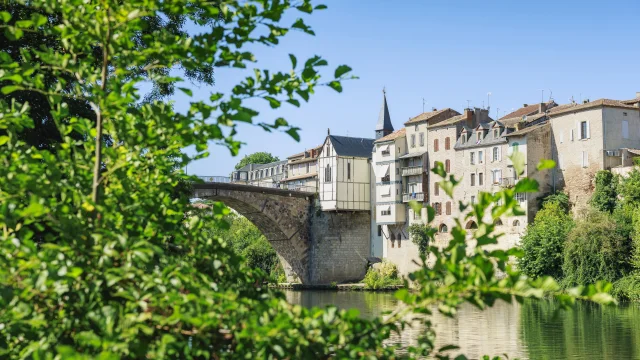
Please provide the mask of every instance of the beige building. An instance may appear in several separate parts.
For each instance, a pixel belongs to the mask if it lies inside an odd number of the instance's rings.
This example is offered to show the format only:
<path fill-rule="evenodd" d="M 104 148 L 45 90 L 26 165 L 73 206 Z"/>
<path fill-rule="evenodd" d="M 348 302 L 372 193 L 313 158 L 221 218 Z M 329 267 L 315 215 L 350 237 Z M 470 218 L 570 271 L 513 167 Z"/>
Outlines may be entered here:
<path fill-rule="evenodd" d="M 318 184 L 317 159 L 323 146 L 317 146 L 317 147 L 292 155 L 287 158 L 287 178 L 282 181 L 288 189 L 297 189 L 310 192 L 318 192 Z"/>

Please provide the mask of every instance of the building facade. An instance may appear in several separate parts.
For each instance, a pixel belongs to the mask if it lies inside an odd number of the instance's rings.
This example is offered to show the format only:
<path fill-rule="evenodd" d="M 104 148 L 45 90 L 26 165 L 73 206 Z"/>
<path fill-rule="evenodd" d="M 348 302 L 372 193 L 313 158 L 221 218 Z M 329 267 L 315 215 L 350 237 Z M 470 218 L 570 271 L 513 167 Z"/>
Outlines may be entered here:
<path fill-rule="evenodd" d="M 286 188 L 311 192 L 318 192 L 318 173 L 317 169 L 318 165 L 317 160 L 323 146 L 317 146 L 317 147 L 292 155 L 287 158 L 287 178 L 282 181 L 286 184 Z"/>

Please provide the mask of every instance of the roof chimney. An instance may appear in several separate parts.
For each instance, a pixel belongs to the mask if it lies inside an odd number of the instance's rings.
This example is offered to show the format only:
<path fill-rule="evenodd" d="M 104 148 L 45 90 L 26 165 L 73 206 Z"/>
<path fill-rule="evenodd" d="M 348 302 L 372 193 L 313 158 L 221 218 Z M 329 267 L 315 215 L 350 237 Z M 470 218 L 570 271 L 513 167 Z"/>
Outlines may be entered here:
<path fill-rule="evenodd" d="M 528 105 L 529 104 L 525 103 L 524 102 L 523 107 L 527 107 Z"/>
<path fill-rule="evenodd" d="M 433 111 L 437 111 L 437 108 L 433 107 L 432 110 Z"/>
<path fill-rule="evenodd" d="M 328 137 L 330 134 L 330 130 L 328 127 L 327 132 Z"/>
<path fill-rule="evenodd" d="M 466 123 L 468 127 L 473 128 L 474 126 L 474 119 L 473 114 L 474 116 L 474 111 L 468 108 L 464 109 L 464 116 Z"/>
<path fill-rule="evenodd" d="M 547 104 L 545 103 L 540 103 L 539 105 L 539 109 L 538 113 L 541 114 L 546 112 L 547 108 Z"/>
<path fill-rule="evenodd" d="M 525 121 L 520 121 L 516 123 L 515 126 L 516 131 L 520 130 L 525 127 Z"/>

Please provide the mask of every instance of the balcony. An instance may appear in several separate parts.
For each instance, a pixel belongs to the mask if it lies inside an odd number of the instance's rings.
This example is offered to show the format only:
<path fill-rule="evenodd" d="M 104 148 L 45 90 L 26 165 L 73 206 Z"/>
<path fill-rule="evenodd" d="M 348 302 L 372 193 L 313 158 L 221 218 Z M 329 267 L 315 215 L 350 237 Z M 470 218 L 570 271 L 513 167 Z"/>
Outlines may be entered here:
<path fill-rule="evenodd" d="M 509 188 L 514 187 L 518 180 L 519 179 L 517 179 L 513 177 L 507 177 L 499 179 L 498 184 L 502 187 Z"/>
<path fill-rule="evenodd" d="M 414 166 L 410 167 L 403 167 L 402 170 L 402 176 L 407 176 L 418 175 L 422 174 L 423 170 L 422 171 L 422 166 Z"/>
<path fill-rule="evenodd" d="M 406 203 L 413 200 L 416 201 L 424 201 L 424 193 L 421 192 L 417 193 L 403 193 L 403 202 Z"/>

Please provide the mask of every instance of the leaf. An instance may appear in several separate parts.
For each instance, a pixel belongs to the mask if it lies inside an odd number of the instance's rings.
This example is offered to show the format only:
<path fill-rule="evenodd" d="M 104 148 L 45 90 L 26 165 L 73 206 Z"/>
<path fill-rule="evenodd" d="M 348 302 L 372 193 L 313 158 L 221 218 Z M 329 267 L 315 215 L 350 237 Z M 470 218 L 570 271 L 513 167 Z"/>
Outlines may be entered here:
<path fill-rule="evenodd" d="M 95 206 L 87 202 L 85 202 L 82 204 L 82 208 L 90 212 L 94 211 L 95 207 Z"/>
<path fill-rule="evenodd" d="M 514 188 L 514 192 L 517 193 L 533 192 L 537 192 L 539 188 L 538 182 L 536 180 L 529 178 L 521 178 L 516 184 Z"/>
<path fill-rule="evenodd" d="M 299 129 L 297 128 L 291 128 L 285 131 L 285 133 L 286 133 L 292 137 L 292 138 L 298 142 L 300 141 L 300 136 L 297 131 Z"/>
<path fill-rule="evenodd" d="M 321 5 L 317 5 L 314 9 L 315 10 L 322 10 L 327 9 L 327 6 L 323 4 L 319 4 Z"/>
<path fill-rule="evenodd" d="M 193 97 L 193 94 L 192 90 L 187 88 L 181 87 L 177 88 L 187 95 L 191 97 L 192 95 Z"/>
<path fill-rule="evenodd" d="M 334 76 L 335 78 L 339 78 L 343 75 L 353 70 L 352 69 L 352 68 L 346 65 L 341 65 L 336 68 Z"/>
<path fill-rule="evenodd" d="M 339 93 L 343 92 L 342 91 L 342 86 L 340 82 L 338 81 L 332 81 L 327 85 Z"/>
<path fill-rule="evenodd" d="M 442 352 L 452 350 L 456 350 L 460 349 L 460 347 L 455 345 L 449 344 L 451 345 L 447 345 L 442 347 L 437 351 Z"/>
<path fill-rule="evenodd" d="M 509 158 L 511 161 L 514 169 L 517 175 L 521 175 L 524 173 L 525 165 L 525 158 L 524 153 L 521 152 L 517 150 L 515 150 Z"/>
<path fill-rule="evenodd" d="M 11 19 L 11 14 L 9 12 L 3 11 L 1 13 L 0 11 L 0 16 L 5 23 L 9 22 Z"/>
<path fill-rule="evenodd" d="M 555 168 L 556 164 L 554 160 L 546 159 L 545 159 L 539 162 L 537 166 L 537 170 L 543 170 Z"/>
<path fill-rule="evenodd" d="M 1 92 L 6 95 L 7 94 L 9 94 L 15 91 L 20 89 L 20 87 L 15 85 L 10 85 L 2 87 Z"/>
<path fill-rule="evenodd" d="M 9 136 L 5 136 L 7 135 L 3 136 L 0 136 L 0 146 L 4 145 L 6 143 L 10 140 Z"/>
<path fill-rule="evenodd" d="M 408 204 L 409 204 L 410 207 L 414 212 L 419 214 L 420 213 L 423 205 L 415 200 L 410 200 Z"/>
<path fill-rule="evenodd" d="M 297 59 L 293 54 L 289 54 L 290 59 L 292 64 L 292 68 L 295 69 L 297 65 Z"/>
<path fill-rule="evenodd" d="M 5 29 L 5 35 L 11 40 L 16 40 L 20 39 L 23 35 L 23 30 L 20 30 L 22 29 L 11 26 L 6 28 Z"/>
<path fill-rule="evenodd" d="M 265 96 L 264 99 L 268 101 L 269 101 L 271 108 L 274 109 L 278 108 L 281 106 L 281 102 L 273 97 L 269 96 Z"/>

